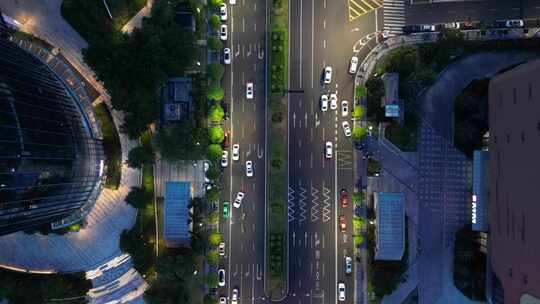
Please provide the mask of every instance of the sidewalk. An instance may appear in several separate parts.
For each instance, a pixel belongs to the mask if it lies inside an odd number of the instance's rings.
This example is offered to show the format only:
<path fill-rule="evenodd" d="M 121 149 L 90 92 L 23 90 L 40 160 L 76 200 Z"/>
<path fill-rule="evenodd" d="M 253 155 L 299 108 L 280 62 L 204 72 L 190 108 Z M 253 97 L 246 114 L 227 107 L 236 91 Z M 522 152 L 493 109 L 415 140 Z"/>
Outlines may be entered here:
<path fill-rule="evenodd" d="M 124 33 L 130 34 L 133 30 L 135 28 L 139 28 L 141 25 L 142 21 L 144 17 L 148 17 L 150 15 L 154 2 L 154 0 L 147 0 L 147 4 L 133 17 L 122 27 L 121 31 Z"/>

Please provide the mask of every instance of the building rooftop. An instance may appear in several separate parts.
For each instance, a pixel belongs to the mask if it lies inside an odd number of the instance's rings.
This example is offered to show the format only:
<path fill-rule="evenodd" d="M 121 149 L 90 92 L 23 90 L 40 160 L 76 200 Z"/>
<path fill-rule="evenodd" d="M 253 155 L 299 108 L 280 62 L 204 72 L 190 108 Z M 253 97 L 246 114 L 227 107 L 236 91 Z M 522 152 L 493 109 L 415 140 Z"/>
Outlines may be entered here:
<path fill-rule="evenodd" d="M 188 182 L 167 182 L 165 186 L 164 211 L 164 238 L 167 247 L 175 247 L 184 246 L 189 244 L 189 203 L 191 198 L 190 183 Z"/>
<path fill-rule="evenodd" d="M 179 77 L 175 78 L 171 78 L 162 89 L 161 97 L 163 106 L 163 120 L 166 122 L 185 120 L 189 120 L 192 107 L 192 79 L 189 77 Z"/>
<path fill-rule="evenodd" d="M 405 245 L 405 222 L 404 193 L 394 193 L 376 192 L 374 196 L 376 215 L 376 224 L 377 244 L 375 260 L 392 260 L 397 261 L 401 260 L 404 253 Z"/>

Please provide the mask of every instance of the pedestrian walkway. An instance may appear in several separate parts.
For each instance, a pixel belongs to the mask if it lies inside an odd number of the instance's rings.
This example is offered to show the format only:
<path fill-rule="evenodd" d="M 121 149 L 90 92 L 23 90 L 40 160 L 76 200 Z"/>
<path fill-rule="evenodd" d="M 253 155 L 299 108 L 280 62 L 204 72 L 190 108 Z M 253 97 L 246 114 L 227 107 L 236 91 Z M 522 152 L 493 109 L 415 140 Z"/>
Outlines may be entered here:
<path fill-rule="evenodd" d="M 348 0 L 349 21 L 351 22 L 358 18 L 359 17 L 377 9 L 381 7 L 381 1 L 379 0 Z"/>
<path fill-rule="evenodd" d="M 406 21 L 405 12 L 405 0 L 383 0 L 383 18 L 384 30 L 389 31 L 390 35 L 393 36 L 401 35 L 403 26 L 405 26 Z"/>

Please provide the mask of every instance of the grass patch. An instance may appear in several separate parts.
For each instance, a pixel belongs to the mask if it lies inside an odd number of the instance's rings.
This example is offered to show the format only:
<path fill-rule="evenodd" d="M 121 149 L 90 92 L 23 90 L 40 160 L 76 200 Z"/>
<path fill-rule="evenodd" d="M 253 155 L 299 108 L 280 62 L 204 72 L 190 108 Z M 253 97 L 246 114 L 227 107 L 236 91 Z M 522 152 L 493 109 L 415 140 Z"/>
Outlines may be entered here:
<path fill-rule="evenodd" d="M 113 19 L 111 20 L 102 1 L 93 1 L 63 0 L 61 8 L 61 12 L 64 19 L 86 40 L 91 44 L 97 42 L 105 37 L 109 37 L 114 31 L 118 31 L 141 9 L 146 5 L 146 0 L 107 0 Z"/>
<path fill-rule="evenodd" d="M 8 270 L 0 269 L 0 299 L 4 298 L 10 303 L 52 303 L 54 299 L 73 298 L 72 300 L 65 300 L 60 302 L 73 304 L 78 303 L 87 303 L 85 299 L 86 294 L 91 287 L 91 282 L 85 279 L 84 273 L 62 274 L 33 274 L 16 272 Z"/>
<path fill-rule="evenodd" d="M 121 147 L 118 133 L 112 117 L 107 107 L 104 103 L 100 103 L 93 108 L 95 114 L 100 124 L 103 137 L 103 145 L 105 157 L 106 175 L 105 187 L 112 189 L 117 189 L 120 183 L 121 177 Z"/>

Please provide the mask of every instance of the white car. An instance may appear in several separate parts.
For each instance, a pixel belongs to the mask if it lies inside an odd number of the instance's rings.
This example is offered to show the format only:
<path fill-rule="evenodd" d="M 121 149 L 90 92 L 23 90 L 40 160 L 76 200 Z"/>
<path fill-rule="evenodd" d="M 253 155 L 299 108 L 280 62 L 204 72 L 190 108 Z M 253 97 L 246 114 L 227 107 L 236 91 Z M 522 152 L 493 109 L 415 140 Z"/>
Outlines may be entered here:
<path fill-rule="evenodd" d="M 227 304 L 227 298 L 223 296 L 219 298 L 219 304 Z"/>
<path fill-rule="evenodd" d="M 220 287 L 224 287 L 225 285 L 225 270 L 223 269 L 219 269 L 218 272 L 218 284 Z"/>
<path fill-rule="evenodd" d="M 204 179 L 205 179 L 205 183 L 209 183 L 211 182 L 206 175 L 206 174 L 209 169 L 210 165 L 208 162 L 204 162 L 203 164 L 205 176 Z"/>
<path fill-rule="evenodd" d="M 220 28 L 220 38 L 222 41 L 226 41 L 227 39 L 227 35 L 228 29 L 226 24 L 222 24 Z"/>
<path fill-rule="evenodd" d="M 228 65 L 229 64 L 231 63 L 231 52 L 230 48 L 224 48 L 223 53 L 223 58 L 224 64 Z"/>
<path fill-rule="evenodd" d="M 433 25 L 421 25 L 421 31 L 432 31 L 430 32 L 436 31 L 436 27 Z"/>
<path fill-rule="evenodd" d="M 221 166 L 224 168 L 228 166 L 228 151 L 224 150 L 222 156 L 221 162 Z"/>
<path fill-rule="evenodd" d="M 226 21 L 227 19 L 227 5 L 224 3 L 223 2 L 220 6 L 220 17 L 221 21 Z"/>
<path fill-rule="evenodd" d="M 252 161 L 248 160 L 248 162 L 247 160 L 245 164 L 246 166 L 246 176 L 249 177 L 253 177 L 254 173 Z"/>
<path fill-rule="evenodd" d="M 353 269 L 352 270 L 353 266 L 352 263 L 353 261 L 351 257 L 350 256 L 346 256 L 345 259 L 345 273 L 347 274 L 351 274 Z"/>
<path fill-rule="evenodd" d="M 349 110 L 348 101 L 344 100 L 341 103 L 341 116 L 345 117 L 348 116 L 349 112 Z"/>
<path fill-rule="evenodd" d="M 340 302 L 346 301 L 345 300 L 345 284 L 343 282 L 339 282 L 338 285 L 338 298 Z"/>
<path fill-rule="evenodd" d="M 231 5 L 235 5 L 236 4 L 236 0 L 229 0 L 229 4 Z"/>
<path fill-rule="evenodd" d="M 240 148 L 239 144 L 234 144 L 232 147 L 232 157 L 233 161 L 238 161 L 240 156 Z"/>
<path fill-rule="evenodd" d="M 325 144 L 325 156 L 327 159 L 331 159 L 333 154 L 333 146 L 332 142 L 328 141 Z"/>
<path fill-rule="evenodd" d="M 445 23 L 444 25 L 446 29 L 459 29 L 460 27 L 460 23 L 458 22 L 453 22 L 449 23 Z"/>
<path fill-rule="evenodd" d="M 238 192 L 234 202 L 233 201 L 233 205 L 235 208 L 239 208 L 241 205 L 242 201 L 244 197 L 244 193 L 240 191 L 241 192 Z"/>
<path fill-rule="evenodd" d="M 218 248 L 218 252 L 220 256 L 224 256 L 225 254 L 225 243 L 221 242 L 220 244 L 219 242 Z"/>
<path fill-rule="evenodd" d="M 232 291 L 231 304 L 237 304 L 238 302 L 239 296 L 239 292 L 238 288 L 234 288 Z"/>
<path fill-rule="evenodd" d="M 517 19 L 513 19 L 515 20 L 508 20 L 505 22 L 505 26 L 509 28 L 519 28 L 524 26 L 523 20 Z"/>
<path fill-rule="evenodd" d="M 381 37 L 382 39 L 386 39 L 390 37 L 390 32 L 389 30 L 385 30 L 381 32 Z"/>
<path fill-rule="evenodd" d="M 254 93 L 254 86 L 253 82 L 248 82 L 246 86 L 246 95 L 247 99 L 253 99 Z"/>
<path fill-rule="evenodd" d="M 355 74 L 357 70 L 358 62 L 358 57 L 354 56 L 352 57 L 351 58 L 349 68 L 349 73 L 351 74 Z"/>
<path fill-rule="evenodd" d="M 352 133 L 351 130 L 350 125 L 348 121 L 343 121 L 342 123 L 342 127 L 345 135 L 346 137 L 350 137 Z"/>
<path fill-rule="evenodd" d="M 320 99 L 321 107 L 321 111 L 327 111 L 328 109 L 328 95 L 324 94 L 320 96 L 322 97 Z"/>
<path fill-rule="evenodd" d="M 334 93 L 330 94 L 330 109 L 332 110 L 336 110 L 337 108 L 337 102 L 338 98 L 337 97 L 337 93 Z"/>
<path fill-rule="evenodd" d="M 332 67 L 328 66 L 326 66 L 324 70 L 324 82 L 325 84 L 329 84 L 331 83 L 332 75 Z"/>

